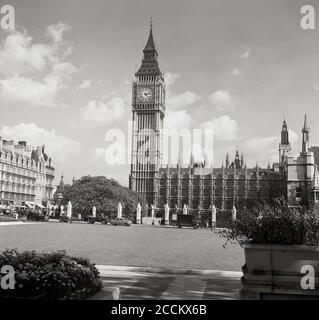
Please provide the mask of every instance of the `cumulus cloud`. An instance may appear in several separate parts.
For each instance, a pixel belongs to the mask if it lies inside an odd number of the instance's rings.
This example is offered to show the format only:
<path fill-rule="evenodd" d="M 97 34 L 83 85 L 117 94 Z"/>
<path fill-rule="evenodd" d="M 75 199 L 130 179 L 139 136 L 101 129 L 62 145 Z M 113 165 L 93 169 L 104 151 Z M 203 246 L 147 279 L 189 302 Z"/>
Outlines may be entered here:
<path fill-rule="evenodd" d="M 171 96 L 168 100 L 167 103 L 168 108 L 173 109 L 177 109 L 188 106 L 189 105 L 200 100 L 200 98 L 197 94 L 190 91 L 187 91 L 180 94 Z"/>
<path fill-rule="evenodd" d="M 60 90 L 65 88 L 72 75 L 78 71 L 76 67 L 66 60 L 66 58 L 72 50 L 72 47 L 63 41 L 63 33 L 70 29 L 66 24 L 58 23 L 60 24 L 47 26 L 47 35 L 53 40 L 47 44 L 41 43 L 34 43 L 33 38 L 25 31 L 21 32 L 15 31 L 9 34 L 0 46 L 0 96 L 7 101 L 18 101 L 33 106 L 50 106 L 56 104 L 56 96 Z"/>
<path fill-rule="evenodd" d="M 241 71 L 237 68 L 234 68 L 232 72 L 233 76 L 235 77 L 241 75 Z"/>
<path fill-rule="evenodd" d="M 91 80 L 85 79 L 87 80 L 83 80 L 81 84 L 77 87 L 77 90 L 81 90 L 86 89 L 90 87 L 91 87 Z"/>
<path fill-rule="evenodd" d="M 165 129 L 180 129 L 189 128 L 192 122 L 192 118 L 191 117 L 187 112 L 186 110 L 176 110 L 174 111 L 168 111 L 164 123 Z"/>
<path fill-rule="evenodd" d="M 170 72 L 166 72 L 165 75 L 165 82 L 166 88 L 168 91 L 171 87 L 180 76 L 179 74 Z"/>
<path fill-rule="evenodd" d="M 223 112 L 228 111 L 232 111 L 234 107 L 234 101 L 231 95 L 228 90 L 218 90 L 208 96 L 215 108 L 215 111 Z"/>
<path fill-rule="evenodd" d="M 103 100 L 102 101 L 90 100 L 85 107 L 81 108 L 81 116 L 84 121 L 93 123 L 98 124 L 112 123 L 112 122 L 123 118 L 126 113 L 126 108 L 125 103 L 123 99 L 119 97 L 111 97 L 107 101 Z"/>
<path fill-rule="evenodd" d="M 246 47 L 245 50 L 245 52 L 240 56 L 244 59 L 250 58 L 249 57 L 251 53 L 251 48 L 250 47 Z"/>
<path fill-rule="evenodd" d="M 201 128 L 206 129 L 213 129 L 214 133 L 214 139 L 221 140 L 225 140 L 229 141 L 237 139 L 238 135 L 238 130 L 239 130 L 237 122 L 226 115 L 223 116 L 214 118 L 210 121 L 205 122 L 201 124 Z"/>
<path fill-rule="evenodd" d="M 50 25 L 46 27 L 47 35 L 55 42 L 61 42 L 63 39 L 63 35 L 65 32 L 70 30 L 70 26 L 67 25 L 67 24 L 60 22 L 58 24 L 54 25 Z"/>
<path fill-rule="evenodd" d="M 81 148 L 81 143 L 75 140 L 60 135 L 54 130 L 49 131 L 36 125 L 35 123 L 21 123 L 11 127 L 7 126 L 3 126 L 0 130 L 0 135 L 5 139 L 11 139 L 16 141 L 20 140 L 27 141 L 28 144 L 34 146 L 45 145 L 48 155 L 55 161 L 61 163 L 65 162 L 69 156 L 79 155 Z"/>

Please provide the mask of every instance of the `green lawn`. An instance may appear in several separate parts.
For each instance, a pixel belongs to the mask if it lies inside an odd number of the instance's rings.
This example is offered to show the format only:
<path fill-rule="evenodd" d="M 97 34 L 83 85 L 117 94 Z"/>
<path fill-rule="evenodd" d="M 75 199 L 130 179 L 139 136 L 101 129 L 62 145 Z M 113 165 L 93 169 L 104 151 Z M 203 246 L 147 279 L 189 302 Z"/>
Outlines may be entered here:
<path fill-rule="evenodd" d="M 214 231 L 206 230 L 163 228 L 153 226 L 134 226 L 126 227 L 96 224 L 92 225 L 77 223 L 70 224 L 66 223 L 51 222 L 21 225 L 0 226 L 0 250 L 7 248 L 14 248 L 41 251 L 48 251 L 65 249 L 70 255 L 85 256 L 98 264 L 132 266 L 211 269 L 240 271 L 244 261 L 243 249 L 238 245 L 230 245 L 223 249 L 225 239 L 221 238 Z"/>

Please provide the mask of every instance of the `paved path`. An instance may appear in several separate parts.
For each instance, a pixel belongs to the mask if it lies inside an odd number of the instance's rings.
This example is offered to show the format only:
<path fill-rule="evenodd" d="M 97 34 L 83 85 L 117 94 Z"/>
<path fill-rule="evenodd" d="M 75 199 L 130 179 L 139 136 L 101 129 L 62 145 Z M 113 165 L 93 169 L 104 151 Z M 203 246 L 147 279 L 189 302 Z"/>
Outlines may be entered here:
<path fill-rule="evenodd" d="M 233 300 L 240 299 L 240 278 L 242 274 L 239 272 L 232 272 L 204 270 L 188 270 L 188 273 L 181 273 L 186 271 L 184 270 L 174 269 L 170 270 L 158 268 L 157 272 L 149 272 L 153 270 L 142 268 L 109 267 L 105 268 L 99 266 L 105 287 L 104 292 L 99 293 L 98 298 L 103 299 L 110 299 L 112 292 L 119 287 L 121 300 L 211 300 Z"/>

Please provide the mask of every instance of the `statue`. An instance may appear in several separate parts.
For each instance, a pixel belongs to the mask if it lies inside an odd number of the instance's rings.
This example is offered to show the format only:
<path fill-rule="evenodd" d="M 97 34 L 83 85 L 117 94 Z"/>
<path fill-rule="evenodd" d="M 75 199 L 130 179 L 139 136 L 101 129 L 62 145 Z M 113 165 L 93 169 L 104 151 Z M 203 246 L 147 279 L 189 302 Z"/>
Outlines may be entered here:
<path fill-rule="evenodd" d="M 154 218 L 155 216 L 155 207 L 152 203 L 151 208 L 151 217 Z"/>
<path fill-rule="evenodd" d="M 169 225 L 169 213 L 170 209 L 168 204 L 167 202 L 164 206 L 165 216 L 165 225 Z"/>
<path fill-rule="evenodd" d="M 183 209 L 183 214 L 186 215 L 188 214 L 188 208 L 186 204 L 184 204 Z"/>
<path fill-rule="evenodd" d="M 50 201 L 47 201 L 46 210 L 46 214 L 48 217 L 51 216 L 51 210 L 52 206 Z"/>
<path fill-rule="evenodd" d="M 137 204 L 136 215 L 136 222 L 137 224 L 141 224 L 141 207 L 140 203 Z"/>
<path fill-rule="evenodd" d="M 236 220 L 236 215 L 237 209 L 236 211 L 235 205 L 233 205 L 232 210 L 232 219 L 233 221 Z"/>
<path fill-rule="evenodd" d="M 72 205 L 71 201 L 69 201 L 67 207 L 67 216 L 70 220 L 72 217 Z"/>
<path fill-rule="evenodd" d="M 60 216 L 63 216 L 64 214 L 64 207 L 62 204 L 60 207 Z"/>
<path fill-rule="evenodd" d="M 122 206 L 120 202 L 118 205 L 117 217 L 120 218 L 122 217 Z"/>
<path fill-rule="evenodd" d="M 96 215 L 96 208 L 97 207 L 93 206 L 92 211 L 92 215 L 95 219 Z"/>
<path fill-rule="evenodd" d="M 215 206 L 216 205 L 212 205 L 211 207 L 212 217 L 212 228 L 215 228 L 216 226 L 216 218 L 217 210 Z"/>

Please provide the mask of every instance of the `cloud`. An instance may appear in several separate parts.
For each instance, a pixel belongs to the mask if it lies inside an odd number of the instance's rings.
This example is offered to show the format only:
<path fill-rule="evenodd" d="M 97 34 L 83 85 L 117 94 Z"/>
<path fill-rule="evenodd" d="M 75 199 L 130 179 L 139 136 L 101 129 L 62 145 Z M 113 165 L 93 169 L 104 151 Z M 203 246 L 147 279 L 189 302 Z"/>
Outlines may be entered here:
<path fill-rule="evenodd" d="M 249 57 L 251 53 L 251 48 L 250 47 L 246 47 L 245 51 L 241 56 L 241 58 L 245 59 L 249 58 Z"/>
<path fill-rule="evenodd" d="M 5 139 L 11 139 L 16 141 L 20 140 L 27 141 L 28 145 L 37 146 L 45 144 L 48 156 L 52 158 L 54 162 L 64 163 L 71 156 L 78 155 L 81 150 L 81 143 L 75 140 L 70 139 L 61 135 L 57 134 L 55 130 L 49 131 L 43 128 L 39 127 L 34 123 L 22 123 L 11 127 L 7 126 L 3 126 L 0 130 L 0 135 Z"/>
<path fill-rule="evenodd" d="M 234 140 L 238 138 L 238 130 L 239 130 L 237 122 L 226 115 L 220 117 L 214 118 L 210 121 L 205 122 L 201 124 L 201 128 L 206 129 L 213 129 L 214 131 L 214 139 L 221 140 L 225 140 L 229 141 Z"/>
<path fill-rule="evenodd" d="M 50 58 L 53 54 L 53 49 L 50 45 L 42 44 L 32 44 L 32 37 L 28 36 L 26 32 L 15 32 L 8 35 L 0 47 L 0 74 L 7 76 L 17 76 L 23 74 L 37 71 L 41 71 L 48 63 Z"/>
<path fill-rule="evenodd" d="M 0 97 L 7 101 L 17 101 L 33 106 L 49 106 L 56 105 L 56 97 L 59 91 L 67 87 L 67 82 L 71 79 L 72 75 L 78 71 L 74 65 L 65 60 L 72 50 L 72 47 L 63 41 L 63 33 L 70 28 L 66 24 L 58 23 L 60 24 L 47 26 L 47 34 L 54 41 L 47 44 L 39 43 L 34 43 L 33 38 L 25 31 L 22 32 L 16 31 L 8 35 L 0 47 Z"/>
<path fill-rule="evenodd" d="M 91 87 L 91 80 L 83 80 L 81 84 L 77 87 L 77 90 L 81 90 Z"/>
<path fill-rule="evenodd" d="M 244 145 L 245 158 L 248 160 L 248 166 L 254 166 L 258 160 L 259 164 L 263 166 L 267 166 L 268 162 L 272 163 L 274 162 L 278 162 L 278 149 L 279 137 L 275 136 L 271 136 L 267 137 L 256 137 L 245 142 Z"/>
<path fill-rule="evenodd" d="M 187 91 L 180 94 L 169 97 L 168 102 L 167 100 L 167 105 L 169 109 L 177 109 L 188 106 L 189 105 L 200 100 L 200 97 L 196 94 L 190 91 Z"/>
<path fill-rule="evenodd" d="M 76 70 L 73 64 L 65 63 L 54 64 L 52 72 L 40 81 L 20 76 L 15 77 L 11 77 L 7 79 L 0 79 L 1 97 L 7 101 L 18 101 L 26 103 L 32 106 L 51 106 L 56 104 L 55 98 L 59 90 L 65 88 L 65 83 Z"/>
<path fill-rule="evenodd" d="M 170 72 L 166 72 L 165 75 L 165 80 L 166 90 L 169 90 L 171 87 L 180 76 L 179 74 Z"/>
<path fill-rule="evenodd" d="M 237 68 L 234 68 L 232 72 L 232 74 L 234 77 L 237 76 L 241 75 L 241 71 Z"/>
<path fill-rule="evenodd" d="M 215 111 L 219 112 L 232 111 L 234 107 L 235 106 L 234 101 L 230 93 L 226 90 L 218 90 L 213 93 L 209 95 L 209 98 L 212 103 L 215 107 L 216 109 Z"/>
<path fill-rule="evenodd" d="M 47 26 L 46 31 L 47 29 L 47 35 L 52 38 L 53 41 L 57 43 L 57 42 L 61 42 L 63 39 L 63 34 L 71 29 L 67 24 L 60 22 L 59 23 L 55 25 L 51 25 Z"/>
<path fill-rule="evenodd" d="M 164 121 L 164 125 L 166 129 L 180 129 L 189 128 L 192 122 L 192 118 L 191 117 L 187 112 L 186 110 L 177 110 L 173 111 L 168 111 Z"/>
<path fill-rule="evenodd" d="M 127 111 L 126 108 L 125 103 L 123 99 L 119 97 L 111 97 L 107 101 L 103 101 L 90 100 L 85 107 L 81 108 L 81 116 L 84 121 L 93 123 L 98 124 L 111 123 L 124 117 Z"/>

